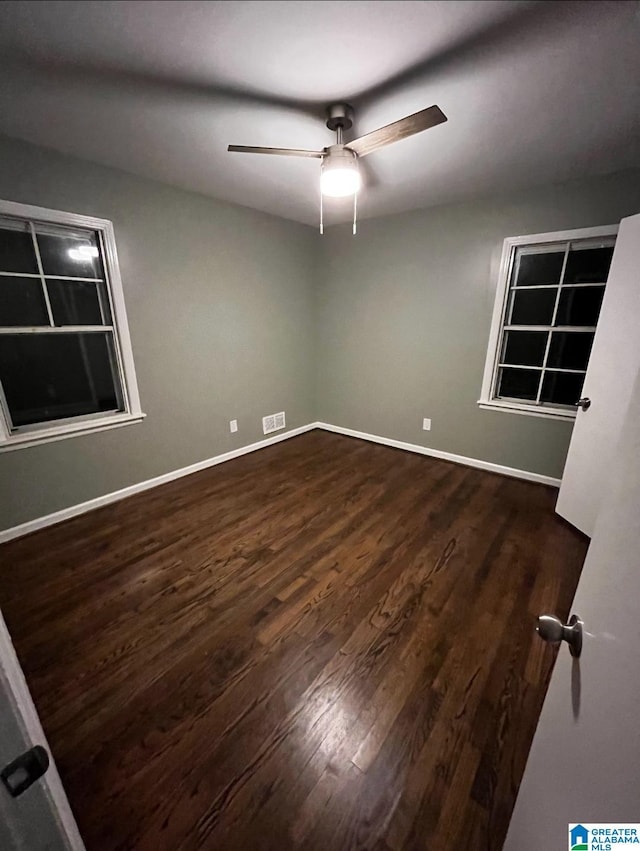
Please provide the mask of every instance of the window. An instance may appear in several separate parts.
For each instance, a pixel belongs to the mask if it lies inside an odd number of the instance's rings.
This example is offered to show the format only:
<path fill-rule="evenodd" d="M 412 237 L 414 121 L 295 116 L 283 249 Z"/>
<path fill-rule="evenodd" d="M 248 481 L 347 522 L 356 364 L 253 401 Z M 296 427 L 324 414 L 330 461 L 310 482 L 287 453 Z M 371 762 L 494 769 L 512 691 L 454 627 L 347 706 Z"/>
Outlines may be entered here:
<path fill-rule="evenodd" d="M 505 239 L 480 404 L 484 408 L 500 409 L 539 416 L 568 419 L 574 418 L 581 393 L 614 248 L 617 226 L 604 227 Z"/>
<path fill-rule="evenodd" d="M 112 225 L 108 221 L 0 201 L 0 449 L 15 448 L 142 420 L 118 266 Z"/>

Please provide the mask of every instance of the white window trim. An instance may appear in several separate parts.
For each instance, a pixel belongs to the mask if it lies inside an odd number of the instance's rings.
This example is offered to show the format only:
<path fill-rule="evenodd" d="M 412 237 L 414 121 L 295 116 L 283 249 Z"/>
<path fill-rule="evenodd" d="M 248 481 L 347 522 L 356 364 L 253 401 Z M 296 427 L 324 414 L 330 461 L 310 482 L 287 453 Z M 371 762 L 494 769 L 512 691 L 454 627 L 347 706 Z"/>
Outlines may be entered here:
<path fill-rule="evenodd" d="M 108 220 L 8 201 L 0 200 L 0 215 L 12 216 L 49 223 L 94 230 L 100 232 L 104 253 L 104 262 L 107 287 L 111 300 L 114 330 L 114 340 L 119 363 L 119 371 L 125 410 L 86 418 L 73 418 L 62 420 L 57 424 L 44 424 L 31 430 L 12 434 L 0 400 L 0 453 L 21 448 L 118 427 L 142 421 L 145 416 L 141 407 L 123 291 L 119 268 L 113 224 Z"/>
<path fill-rule="evenodd" d="M 615 236 L 618 232 L 618 225 L 612 225 L 510 237 L 504 240 L 500 264 L 493 312 L 481 392 L 478 404 L 480 408 L 545 418 L 574 421 L 577 411 L 560 408 L 553 410 L 552 406 L 541 407 L 509 400 L 493 399 L 491 395 L 499 360 L 499 351 L 504 315 L 507 307 L 509 286 L 516 249 L 520 246 L 570 241 L 574 240 Z"/>

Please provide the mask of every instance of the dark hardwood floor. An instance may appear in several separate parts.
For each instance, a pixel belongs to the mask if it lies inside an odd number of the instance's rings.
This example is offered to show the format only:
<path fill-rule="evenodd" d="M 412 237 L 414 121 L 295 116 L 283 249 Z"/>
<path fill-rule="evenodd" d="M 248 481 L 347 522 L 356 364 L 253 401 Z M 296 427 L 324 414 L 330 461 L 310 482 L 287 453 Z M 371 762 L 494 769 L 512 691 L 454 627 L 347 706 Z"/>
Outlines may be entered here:
<path fill-rule="evenodd" d="M 316 430 L 0 547 L 0 601 L 88 850 L 176 851 L 180 849 L 370 851 L 484 851 L 501 848 L 553 662 L 555 652 L 534 634 L 534 616 L 546 611 L 567 617 L 586 549 L 586 540 L 554 515 L 555 490 Z"/>

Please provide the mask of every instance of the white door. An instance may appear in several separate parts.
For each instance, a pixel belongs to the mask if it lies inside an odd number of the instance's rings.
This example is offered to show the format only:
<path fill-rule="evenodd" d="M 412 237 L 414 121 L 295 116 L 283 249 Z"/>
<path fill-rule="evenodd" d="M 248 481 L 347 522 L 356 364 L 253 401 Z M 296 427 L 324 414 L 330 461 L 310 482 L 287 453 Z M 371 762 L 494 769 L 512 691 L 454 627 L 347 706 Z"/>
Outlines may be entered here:
<path fill-rule="evenodd" d="M 592 535 L 619 430 L 627 409 L 636 372 L 640 364 L 640 214 L 622 220 L 619 230 L 582 395 L 590 399 L 592 405 L 586 410 L 578 410 L 556 508 L 557 512 L 584 533 Z"/>
<path fill-rule="evenodd" d="M 573 661 L 565 644 L 561 647 L 538 725 L 503 851 L 567 850 L 567 823 L 610 822 L 640 822 L 640 583 L 640 371 L 636 369 L 636 377 L 618 445 L 610 457 L 602 504 L 572 610 L 584 620 L 584 644 L 581 659 Z"/>
<path fill-rule="evenodd" d="M 53 760 L 44 776 L 17 797 L 12 797 L 4 783 L 0 782 L 0 850 L 5 851 L 84 851 L 84 847 Z M 3 619 L 0 613 L 0 771 L 23 753 L 35 745 L 41 745 L 51 754 Z"/>

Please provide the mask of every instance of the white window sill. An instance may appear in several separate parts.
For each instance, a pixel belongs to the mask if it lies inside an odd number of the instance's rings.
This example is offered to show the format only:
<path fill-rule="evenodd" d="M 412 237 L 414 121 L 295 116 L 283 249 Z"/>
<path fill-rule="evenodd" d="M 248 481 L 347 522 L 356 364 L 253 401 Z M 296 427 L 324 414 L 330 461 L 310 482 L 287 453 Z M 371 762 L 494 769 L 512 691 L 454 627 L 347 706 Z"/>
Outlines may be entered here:
<path fill-rule="evenodd" d="M 524 404 L 520 405 L 516 403 L 497 400 L 479 400 L 478 404 L 481 409 L 490 410 L 495 410 L 504 412 L 558 420 L 562 420 L 571 422 L 575 420 L 576 412 L 571 410 L 536 407 Z"/>
<path fill-rule="evenodd" d="M 114 415 L 98 419 L 70 424 L 15 434 L 4 440 L 0 440 L 0 453 L 56 441 L 75 436 L 84 435 L 120 427 L 142 421 L 147 416 L 143 413 L 132 414 L 128 413 Z"/>

